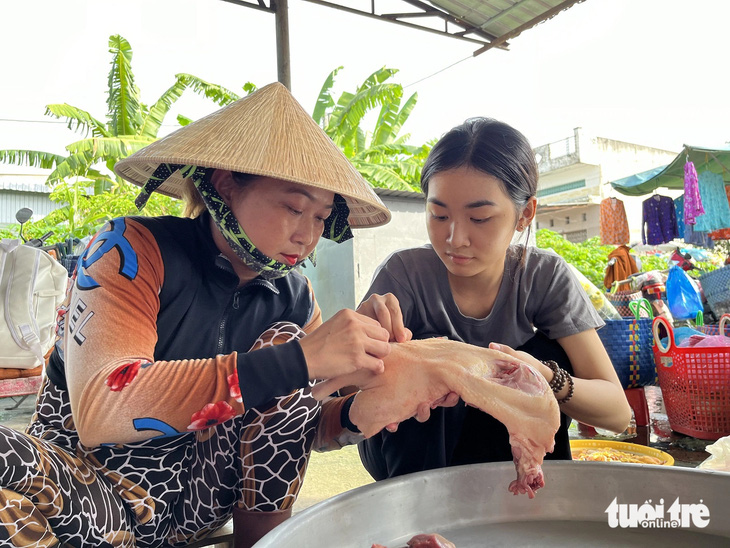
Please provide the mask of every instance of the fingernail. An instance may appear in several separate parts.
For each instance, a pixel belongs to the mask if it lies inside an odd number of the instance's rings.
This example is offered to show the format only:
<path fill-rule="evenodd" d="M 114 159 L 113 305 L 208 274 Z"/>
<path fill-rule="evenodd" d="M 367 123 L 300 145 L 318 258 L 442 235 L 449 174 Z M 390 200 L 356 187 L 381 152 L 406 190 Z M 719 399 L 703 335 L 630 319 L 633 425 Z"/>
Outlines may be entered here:
<path fill-rule="evenodd" d="M 497 343 L 490 343 L 490 348 L 497 350 L 501 350 L 501 345 Z"/>

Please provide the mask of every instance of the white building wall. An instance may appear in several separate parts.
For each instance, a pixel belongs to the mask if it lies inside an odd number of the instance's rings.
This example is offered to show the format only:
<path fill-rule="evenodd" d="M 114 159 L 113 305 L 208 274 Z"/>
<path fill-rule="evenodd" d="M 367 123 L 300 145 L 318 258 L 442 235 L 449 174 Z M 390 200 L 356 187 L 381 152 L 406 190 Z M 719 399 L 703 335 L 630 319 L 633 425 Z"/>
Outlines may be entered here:
<path fill-rule="evenodd" d="M 579 181 L 585 181 L 585 187 L 545 196 L 538 195 L 538 209 L 537 222 L 539 228 L 546 228 L 565 235 L 572 241 L 578 241 L 598 235 L 599 231 L 598 214 L 594 211 L 598 207 L 601 181 L 599 166 L 583 164 L 581 163 L 568 166 L 555 171 L 545 173 L 540 175 L 538 186 L 538 192 L 558 186 Z M 566 206 L 560 210 L 560 203 L 585 203 L 585 205 L 578 205 Z M 541 210 L 540 206 L 550 206 L 548 210 Z"/>
<path fill-rule="evenodd" d="M 354 291 L 357 303 L 361 300 L 369 288 L 375 270 L 390 254 L 397 250 L 421 246 L 429 242 L 426 225 L 425 212 L 425 199 L 418 194 L 413 197 L 403 198 L 389 198 L 381 196 L 392 213 L 392 219 L 389 224 L 375 228 L 358 230 L 354 244 L 355 248 L 354 259 Z"/>
<path fill-rule="evenodd" d="M 611 187 L 610 182 L 638 173 L 668 164 L 675 159 L 678 152 L 658 149 L 602 138 L 595 138 L 595 149 L 602 159 L 601 164 L 602 175 L 605 182 L 602 186 L 602 198 L 615 197 L 623 201 L 627 215 L 632 242 L 641 242 L 642 203 L 650 196 L 627 196 L 620 193 Z M 672 190 L 660 187 L 656 192 L 662 195 L 669 196 L 673 199 L 683 194 L 683 190 Z"/>
<path fill-rule="evenodd" d="M 301 271 L 311 280 L 324 320 L 328 319 L 338 311 L 344 308 L 355 308 L 369 288 L 375 269 L 395 250 L 419 246 L 428 242 L 425 220 L 425 199 L 421 194 L 413 193 L 408 196 L 390 196 L 381 194 L 381 198 L 392 214 L 391 222 L 381 227 L 352 230 L 354 238 L 339 245 L 322 238 L 317 247 L 318 253 L 316 269 L 309 266 Z"/>
<path fill-rule="evenodd" d="M 641 241 L 642 202 L 649 196 L 630 197 L 622 194 L 612 188 L 609 182 L 670 163 L 676 156 L 677 152 L 658 149 L 590 135 L 581 128 L 575 128 L 574 135 L 564 140 L 565 146 L 560 142 L 536 147 L 540 170 L 539 191 L 585 179 L 585 187 L 540 197 L 539 204 L 552 207 L 538 211 L 539 228 L 549 228 L 557 232 L 569 234 L 582 230 L 586 230 L 586 237 L 599 236 L 600 202 L 607 197 L 616 197 L 623 202 L 627 215 L 632 242 Z M 682 194 L 681 190 L 658 189 L 658 193 L 674 198 Z M 566 210 L 558 210 L 559 204 L 566 204 Z M 561 151 L 566 151 L 565 156 L 557 156 Z M 576 224 L 572 217 L 582 220 Z M 570 223 L 566 224 L 566 217 L 570 217 Z M 584 212 L 587 220 L 582 222 Z M 549 226 L 552 219 L 553 227 Z"/>

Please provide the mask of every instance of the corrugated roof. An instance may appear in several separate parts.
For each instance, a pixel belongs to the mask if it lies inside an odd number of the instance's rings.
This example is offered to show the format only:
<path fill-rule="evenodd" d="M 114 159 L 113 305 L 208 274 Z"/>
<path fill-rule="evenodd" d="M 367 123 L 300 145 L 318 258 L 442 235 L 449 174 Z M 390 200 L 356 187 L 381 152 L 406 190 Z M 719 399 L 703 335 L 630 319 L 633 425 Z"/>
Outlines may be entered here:
<path fill-rule="evenodd" d="M 585 0 L 401 0 L 401 4 L 406 5 L 407 9 L 399 13 L 383 11 L 382 6 L 391 7 L 393 2 L 387 4 L 374 0 L 364 3 L 369 7 L 359 9 L 353 6 L 353 1 L 305 0 L 309 2 L 369 17 L 375 17 L 406 26 L 474 42 L 482 46 L 474 52 L 475 56 L 495 47 L 505 49 L 508 45 L 508 41 L 530 28 Z M 245 6 L 248 0 L 224 0 Z M 258 0 L 259 10 L 264 0 Z"/>
<path fill-rule="evenodd" d="M 10 190 L 22 192 L 26 192 L 50 194 L 51 190 L 50 188 L 43 184 L 23 182 L 19 182 L 10 180 L 0 180 L 0 190 Z"/>
<path fill-rule="evenodd" d="M 475 56 L 495 47 L 506 49 L 509 40 L 530 28 L 585 0 L 400 0 L 397 4 L 392 1 L 364 0 L 357 2 L 353 0 L 304 0 L 312 3 L 371 18 L 376 18 L 401 25 L 476 43 L 482 47 L 473 52 Z M 276 14 L 276 5 L 270 0 L 222 0 L 230 3 Z M 392 11 L 394 5 L 405 8 L 398 12 Z"/>
<path fill-rule="evenodd" d="M 457 19 L 463 21 L 472 32 L 480 32 L 490 37 L 488 43 L 474 53 L 476 55 L 495 47 L 506 45 L 508 40 L 517 36 L 522 32 L 550 18 L 584 0 L 433 0 L 429 3 L 446 12 Z"/>

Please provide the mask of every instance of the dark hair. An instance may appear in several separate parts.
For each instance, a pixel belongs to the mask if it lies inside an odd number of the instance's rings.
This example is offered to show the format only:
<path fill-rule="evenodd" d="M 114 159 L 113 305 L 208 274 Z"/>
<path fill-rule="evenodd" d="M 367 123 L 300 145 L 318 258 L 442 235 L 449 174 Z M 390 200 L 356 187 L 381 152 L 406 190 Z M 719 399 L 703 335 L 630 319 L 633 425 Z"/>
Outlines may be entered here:
<path fill-rule="evenodd" d="M 258 175 L 246 173 L 235 171 L 231 171 L 232 176 L 234 180 L 240 187 L 244 187 L 250 182 L 262 176 Z"/>
<path fill-rule="evenodd" d="M 490 118 L 474 117 L 448 131 L 434 146 L 430 152 L 421 173 L 421 189 L 427 196 L 429 180 L 433 175 L 443 171 L 464 167 L 468 167 L 481 171 L 498 179 L 518 211 L 526 205 L 528 199 L 536 195 L 538 178 L 538 168 L 532 148 L 524 135 L 507 124 Z"/>
<path fill-rule="evenodd" d="M 182 196 L 185 203 L 183 213 L 184 217 L 196 218 L 206 209 L 206 205 L 197 189 L 189 178 L 184 181 Z M 239 187 L 243 188 L 251 181 L 260 176 L 256 175 L 233 171 L 231 171 L 232 177 Z M 211 169 L 207 177 L 211 176 L 214 170 Z"/>

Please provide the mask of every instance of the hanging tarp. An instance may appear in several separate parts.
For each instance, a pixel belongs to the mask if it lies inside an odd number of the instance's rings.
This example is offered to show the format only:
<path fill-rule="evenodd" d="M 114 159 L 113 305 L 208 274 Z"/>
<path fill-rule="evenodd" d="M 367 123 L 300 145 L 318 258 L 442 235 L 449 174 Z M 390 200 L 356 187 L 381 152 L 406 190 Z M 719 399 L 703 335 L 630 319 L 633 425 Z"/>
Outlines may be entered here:
<path fill-rule="evenodd" d="M 668 165 L 656 168 L 626 177 L 610 183 L 612 187 L 621 193 L 630 196 L 639 196 L 648 194 L 659 188 L 684 189 L 684 166 L 688 159 L 693 162 L 698 173 L 708 170 L 722 175 L 726 184 L 730 184 L 730 147 L 722 148 L 706 148 L 684 145 L 682 152 Z"/>

